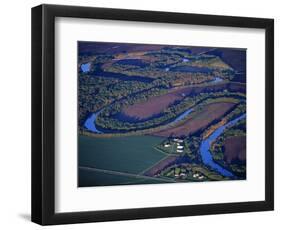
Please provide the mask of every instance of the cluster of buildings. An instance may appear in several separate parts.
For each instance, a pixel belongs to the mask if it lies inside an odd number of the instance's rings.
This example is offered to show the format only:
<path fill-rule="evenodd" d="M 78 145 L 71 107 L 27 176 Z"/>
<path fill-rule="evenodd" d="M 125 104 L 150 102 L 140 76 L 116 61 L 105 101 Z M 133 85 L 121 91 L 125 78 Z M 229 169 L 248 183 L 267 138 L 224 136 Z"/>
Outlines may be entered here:
<path fill-rule="evenodd" d="M 199 174 L 200 173 L 195 173 L 194 175 L 193 173 L 193 178 L 200 179 L 198 180 L 204 179 L 204 176 Z"/>
<path fill-rule="evenodd" d="M 184 149 L 183 142 L 184 142 L 183 140 L 178 138 L 174 138 L 172 141 L 174 142 L 172 143 L 176 145 L 176 153 L 183 153 Z M 165 143 L 164 146 L 166 148 L 171 146 L 171 145 L 170 141 L 169 143 Z"/>
<path fill-rule="evenodd" d="M 178 174 L 176 173 L 175 172 L 175 177 L 182 177 L 186 176 L 186 173 L 182 172 Z"/>
<path fill-rule="evenodd" d="M 204 175 L 198 172 L 195 173 L 190 170 L 182 170 L 182 169 L 178 171 L 175 170 L 174 175 L 174 177 L 178 179 L 178 178 L 185 179 L 188 175 L 188 173 L 190 177 L 191 176 L 195 179 L 199 180 L 203 180 L 205 177 Z"/>

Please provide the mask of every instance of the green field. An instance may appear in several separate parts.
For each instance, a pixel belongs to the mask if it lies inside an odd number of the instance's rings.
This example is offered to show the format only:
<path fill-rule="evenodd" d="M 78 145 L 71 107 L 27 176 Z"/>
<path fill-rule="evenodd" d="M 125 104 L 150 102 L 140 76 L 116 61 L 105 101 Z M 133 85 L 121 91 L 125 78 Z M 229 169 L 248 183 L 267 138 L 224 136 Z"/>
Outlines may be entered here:
<path fill-rule="evenodd" d="M 152 166 L 154 164 L 159 161 L 167 155 L 153 148 L 163 141 L 163 138 L 148 136 L 115 137 L 107 138 L 99 138 L 91 137 L 80 135 L 79 138 L 78 151 L 79 149 L 79 166 L 122 172 L 127 173 L 137 174 Z"/>
<path fill-rule="evenodd" d="M 165 182 L 155 178 L 138 178 L 138 176 L 129 176 L 119 175 L 92 170 L 82 169 L 84 168 L 79 168 L 79 187 L 98 186 L 120 185 L 144 184 L 149 184 L 162 183 Z M 168 181 L 169 180 L 164 181 L 167 183 Z"/>
<path fill-rule="evenodd" d="M 78 94 L 78 146 L 77 150 L 78 168 L 78 187 L 166 183 L 172 182 L 215 181 L 230 179 L 246 179 L 246 125 L 239 124 L 239 130 L 231 130 L 231 136 L 227 129 L 246 115 L 246 49 L 240 48 L 193 47 L 188 46 L 78 41 L 78 60 L 77 64 Z"/>

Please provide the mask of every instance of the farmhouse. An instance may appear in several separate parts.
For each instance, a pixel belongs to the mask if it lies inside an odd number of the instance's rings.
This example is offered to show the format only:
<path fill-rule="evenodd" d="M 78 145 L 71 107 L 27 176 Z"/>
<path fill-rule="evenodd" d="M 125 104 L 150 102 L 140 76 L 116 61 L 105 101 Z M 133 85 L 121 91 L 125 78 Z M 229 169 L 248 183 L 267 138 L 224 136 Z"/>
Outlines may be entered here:
<path fill-rule="evenodd" d="M 198 172 L 197 174 L 196 172 L 194 175 L 193 173 L 193 178 L 198 178 L 199 176 Z"/>
<path fill-rule="evenodd" d="M 176 147 L 178 148 L 176 149 L 183 149 L 184 147 L 180 145 Z"/>
<path fill-rule="evenodd" d="M 179 143 L 183 143 L 183 140 L 178 138 L 174 138 L 173 141 Z"/>
<path fill-rule="evenodd" d="M 170 147 L 172 145 L 168 144 L 164 144 L 164 147 Z"/>

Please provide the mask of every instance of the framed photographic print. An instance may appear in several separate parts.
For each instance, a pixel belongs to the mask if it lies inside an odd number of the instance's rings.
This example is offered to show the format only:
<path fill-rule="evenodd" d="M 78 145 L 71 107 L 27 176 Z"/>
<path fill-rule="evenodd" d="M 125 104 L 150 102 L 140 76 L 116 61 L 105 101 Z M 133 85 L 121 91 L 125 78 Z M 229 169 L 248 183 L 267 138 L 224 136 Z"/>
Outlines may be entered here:
<path fill-rule="evenodd" d="M 32 221 L 42 225 L 168 217 L 273 210 L 274 206 L 274 66 L 274 19 L 221 16 L 85 7 L 49 5 L 40 5 L 32 9 Z"/>

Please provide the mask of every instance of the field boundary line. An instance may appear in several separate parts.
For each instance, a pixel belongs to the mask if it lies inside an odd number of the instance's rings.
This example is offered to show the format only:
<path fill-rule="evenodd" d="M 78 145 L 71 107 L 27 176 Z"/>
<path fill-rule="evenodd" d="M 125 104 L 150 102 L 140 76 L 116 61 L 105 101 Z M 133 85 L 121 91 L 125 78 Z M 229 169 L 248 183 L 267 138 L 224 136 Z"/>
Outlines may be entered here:
<path fill-rule="evenodd" d="M 126 176 L 136 178 L 145 179 L 149 179 L 161 181 L 168 182 L 174 182 L 173 180 L 169 179 L 159 178 L 151 177 L 143 175 L 128 173 L 115 171 L 111 170 L 101 169 L 96 168 L 87 166 L 79 166 L 80 169 L 82 169 L 86 170 L 99 172 L 106 173 L 114 175 Z"/>
<path fill-rule="evenodd" d="M 167 155 L 169 156 L 167 156 L 156 162 L 156 163 L 149 167 L 137 174 L 140 175 L 140 174 L 143 175 L 143 173 L 144 173 L 154 167 L 159 163 L 162 161 L 166 160 L 167 158 L 171 157 L 171 155 Z M 172 157 L 173 156 L 175 155 L 172 155 Z"/>

